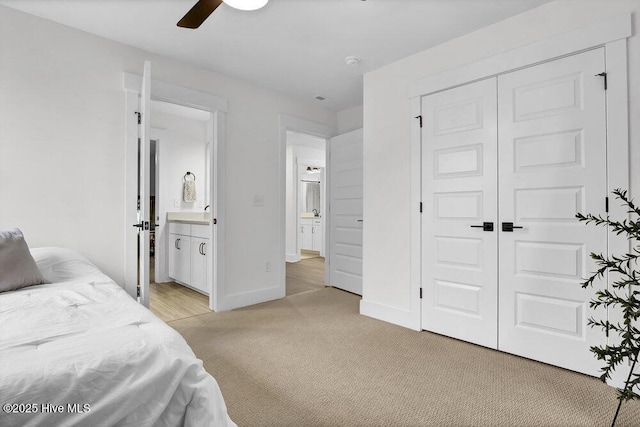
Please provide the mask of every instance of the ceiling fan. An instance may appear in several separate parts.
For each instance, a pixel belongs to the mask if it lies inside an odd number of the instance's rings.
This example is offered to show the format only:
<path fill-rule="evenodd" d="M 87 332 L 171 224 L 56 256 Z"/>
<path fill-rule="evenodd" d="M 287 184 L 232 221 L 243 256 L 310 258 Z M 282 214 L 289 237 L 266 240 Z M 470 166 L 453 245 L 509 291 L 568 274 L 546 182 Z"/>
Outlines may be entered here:
<path fill-rule="evenodd" d="M 199 27 L 223 2 L 234 8 L 242 10 L 256 10 L 264 6 L 269 1 L 267 0 L 199 0 L 185 15 L 176 25 L 180 27 L 194 29 Z"/>

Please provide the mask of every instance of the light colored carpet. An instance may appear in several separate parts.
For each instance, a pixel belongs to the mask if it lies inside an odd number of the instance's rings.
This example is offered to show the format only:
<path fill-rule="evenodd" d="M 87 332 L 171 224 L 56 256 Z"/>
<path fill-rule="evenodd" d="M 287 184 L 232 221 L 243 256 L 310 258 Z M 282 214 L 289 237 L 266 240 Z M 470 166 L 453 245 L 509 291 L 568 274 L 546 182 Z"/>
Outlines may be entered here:
<path fill-rule="evenodd" d="M 204 314 L 168 323 L 184 336 L 206 368 L 218 380 L 232 418 L 240 426 L 567 426 L 605 426 L 610 424 L 617 402 L 614 389 L 590 377 L 426 332 L 416 332 L 357 314 L 360 297 L 331 288 L 324 288 L 229 312 Z M 640 403 L 627 401 L 622 408 L 618 426 L 640 426 Z"/>

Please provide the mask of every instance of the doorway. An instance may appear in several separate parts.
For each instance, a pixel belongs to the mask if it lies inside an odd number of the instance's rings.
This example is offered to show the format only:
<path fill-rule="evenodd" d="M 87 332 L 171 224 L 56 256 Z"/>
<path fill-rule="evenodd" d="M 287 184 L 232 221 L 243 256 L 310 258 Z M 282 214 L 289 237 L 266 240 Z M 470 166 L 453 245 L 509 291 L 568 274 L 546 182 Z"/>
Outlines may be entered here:
<path fill-rule="evenodd" d="M 286 131 L 286 266 L 285 287 L 287 296 L 324 287 L 325 253 L 325 230 L 324 219 L 326 210 L 326 139 L 300 132 Z"/>
<path fill-rule="evenodd" d="M 150 310 L 166 321 L 174 320 L 208 312 L 208 300 L 210 292 L 205 283 L 205 267 L 197 268 L 196 263 L 205 259 L 202 244 L 193 250 L 191 242 L 197 240 L 191 234 L 192 221 L 203 219 L 209 214 L 210 200 L 205 181 L 210 174 L 208 157 L 210 153 L 208 137 L 211 113 L 203 110 L 152 99 L 151 104 L 151 117 L 150 208 L 151 229 L 150 236 Z M 178 237 L 181 242 L 180 251 L 176 251 L 172 245 L 175 227 L 180 227 L 180 234 L 188 226 L 188 231 Z M 184 267 L 178 276 L 172 270 L 177 257 L 185 258 Z M 206 231 L 199 237 L 198 243 L 206 242 L 210 248 Z M 184 193 L 187 180 L 193 193 L 187 198 Z M 200 226 L 206 229 L 212 225 L 208 223 Z"/>
<path fill-rule="evenodd" d="M 126 92 L 125 105 L 126 197 L 124 221 L 126 225 L 124 256 L 125 269 L 124 288 L 132 297 L 136 298 L 138 287 L 138 278 L 141 277 L 141 302 L 148 307 L 149 269 L 149 238 L 139 238 L 140 234 L 149 234 L 149 229 L 145 228 L 144 233 L 137 233 L 131 224 L 138 224 L 140 219 L 150 225 L 149 208 L 149 151 L 151 139 L 156 139 L 159 156 L 159 171 L 167 171 L 162 159 L 168 159 L 167 153 L 163 151 L 163 138 L 151 138 L 151 99 L 207 114 L 206 138 L 209 148 L 202 144 L 200 150 L 203 168 L 205 163 L 210 170 L 198 176 L 199 184 L 208 183 L 195 192 L 206 199 L 192 202 L 196 209 L 204 210 L 206 201 L 211 205 L 207 213 L 198 213 L 203 220 L 206 215 L 211 225 L 195 231 L 198 238 L 208 240 L 206 250 L 203 245 L 196 244 L 195 253 L 207 254 L 207 259 L 198 259 L 196 264 L 202 267 L 203 287 L 209 293 L 208 306 L 210 310 L 224 310 L 227 305 L 227 297 L 217 285 L 224 281 L 224 269 L 218 267 L 223 265 L 224 255 L 219 246 L 224 239 L 224 199 L 222 191 L 224 182 L 224 128 L 227 106 L 226 100 L 207 93 L 184 88 L 150 79 L 150 63 L 146 60 L 143 76 L 124 73 L 123 86 Z M 156 201 L 156 217 L 158 226 L 155 231 L 155 247 L 156 281 L 162 280 L 162 270 L 168 262 L 160 260 L 163 253 L 167 254 L 166 226 L 164 234 L 160 229 L 167 218 L 162 213 L 162 203 L 180 207 L 180 198 L 160 196 Z M 144 149 L 144 176 L 138 175 L 138 144 L 142 134 L 146 143 L 141 145 Z M 139 178 L 144 180 L 144 187 L 140 186 L 145 202 L 138 204 L 137 199 Z M 159 179 L 157 192 L 169 187 Z M 147 248 L 138 252 L 138 241 Z M 139 213 L 141 205 L 144 212 Z"/>

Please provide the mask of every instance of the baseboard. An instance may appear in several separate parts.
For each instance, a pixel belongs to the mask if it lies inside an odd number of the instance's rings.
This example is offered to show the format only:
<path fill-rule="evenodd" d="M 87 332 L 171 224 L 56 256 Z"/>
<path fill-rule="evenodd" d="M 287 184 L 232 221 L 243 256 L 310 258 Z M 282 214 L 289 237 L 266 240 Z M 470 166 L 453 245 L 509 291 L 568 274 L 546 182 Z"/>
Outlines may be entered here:
<path fill-rule="evenodd" d="M 225 296 L 223 303 L 217 305 L 217 311 L 228 311 L 233 309 L 247 306 L 278 299 L 285 297 L 285 291 L 284 287 L 274 287 Z"/>
<path fill-rule="evenodd" d="M 420 325 L 416 323 L 415 318 L 410 311 L 408 311 L 385 305 L 364 300 L 360 300 L 360 314 L 383 321 L 415 330 L 421 330 Z"/>

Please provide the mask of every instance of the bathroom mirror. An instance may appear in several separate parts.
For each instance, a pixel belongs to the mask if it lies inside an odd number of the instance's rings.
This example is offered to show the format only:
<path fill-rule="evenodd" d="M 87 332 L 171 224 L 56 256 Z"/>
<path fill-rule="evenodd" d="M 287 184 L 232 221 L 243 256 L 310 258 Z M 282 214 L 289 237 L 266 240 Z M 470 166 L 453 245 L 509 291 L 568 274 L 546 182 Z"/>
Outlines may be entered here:
<path fill-rule="evenodd" d="M 314 182 L 302 181 L 301 189 L 302 189 L 301 193 L 302 209 L 303 213 L 314 215 L 315 213 L 321 214 L 320 209 L 320 182 Z"/>

